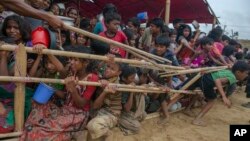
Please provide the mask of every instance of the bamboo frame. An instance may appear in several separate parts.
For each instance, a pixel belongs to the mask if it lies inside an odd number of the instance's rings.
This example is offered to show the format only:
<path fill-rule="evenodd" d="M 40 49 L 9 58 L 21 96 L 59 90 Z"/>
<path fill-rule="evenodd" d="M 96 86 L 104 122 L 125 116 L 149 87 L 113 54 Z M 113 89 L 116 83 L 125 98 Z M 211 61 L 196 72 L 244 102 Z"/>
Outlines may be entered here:
<path fill-rule="evenodd" d="M 7 82 L 18 82 L 29 83 L 31 82 L 38 83 L 42 82 L 47 83 L 54 83 L 65 84 L 65 81 L 61 79 L 40 78 L 28 77 L 24 77 L 6 76 L 0 76 L 0 81 Z M 118 87 L 117 88 L 117 91 L 135 92 L 140 93 L 168 93 L 168 92 L 163 91 L 161 88 L 150 87 L 140 86 L 136 86 L 120 84 L 110 83 L 109 85 Z M 102 84 L 98 82 L 80 81 L 79 80 L 78 84 L 81 85 L 102 86 Z M 169 93 L 180 93 L 191 94 L 196 94 L 196 92 L 180 90 L 176 90 L 170 89 Z"/>
<path fill-rule="evenodd" d="M 130 52 L 131 53 L 135 52 L 139 54 L 147 56 L 147 57 L 155 60 L 158 59 L 158 62 L 160 59 L 163 63 L 164 62 L 172 63 L 172 62 L 164 58 L 154 55 L 138 49 L 121 43 L 117 42 L 107 38 L 103 37 L 100 36 L 86 31 L 78 28 L 72 27 L 74 26 L 64 25 L 64 28 L 71 31 L 81 34 L 82 34 L 93 39 L 95 39 L 106 43 L 111 44 L 115 46 L 120 47 Z M 140 57 L 139 55 L 138 57 Z"/>
<path fill-rule="evenodd" d="M 47 54 L 59 56 L 71 57 L 75 57 L 89 59 L 105 61 L 108 61 L 108 57 L 104 56 L 88 54 L 84 53 L 79 53 L 73 52 L 61 51 L 57 50 L 43 49 L 42 54 Z M 151 67 L 156 67 L 151 63 L 143 61 L 133 60 L 129 59 L 115 58 L 114 60 L 115 62 L 126 63 L 136 65 L 138 65 L 138 67 L 142 67 L 143 68 L 144 66 Z M 0 50 L 13 51 L 17 50 L 16 49 L 16 46 L 12 45 L 2 45 L 1 47 L 0 45 Z M 186 68 L 174 66 L 168 65 L 159 64 L 160 67 L 161 65 L 161 68 L 170 69 L 183 70 Z M 38 54 L 30 47 L 25 47 L 26 52 L 29 53 L 33 53 Z"/>
<path fill-rule="evenodd" d="M 171 0 L 166 0 L 166 4 L 165 13 L 165 21 L 166 25 L 168 25 L 170 20 L 170 10 L 171 6 L 170 8 Z"/>
<path fill-rule="evenodd" d="M 25 95 L 25 83 L 21 83 L 15 82 L 16 86 L 14 96 L 14 105 L 15 123 L 15 130 L 18 131 L 22 131 L 24 123 L 24 119 Z M 19 46 L 17 49 L 16 53 L 15 72 L 14 76 L 20 76 L 25 77 L 27 73 L 27 56 L 26 51 L 23 45 L 21 44 L 19 44 Z"/>
<path fill-rule="evenodd" d="M 213 70 L 219 71 L 218 70 L 226 69 L 229 67 L 225 66 L 221 66 L 219 67 L 209 67 L 201 68 L 193 69 L 185 70 L 181 70 L 173 72 L 171 72 L 168 74 L 161 75 L 161 77 L 168 77 L 176 75 L 187 74 L 191 73 L 204 72 L 209 71 L 213 72 Z"/>
<path fill-rule="evenodd" d="M 13 133 L 8 133 L 0 134 L 0 139 L 3 138 L 17 137 L 21 136 L 22 134 L 22 132 L 11 132 Z"/>

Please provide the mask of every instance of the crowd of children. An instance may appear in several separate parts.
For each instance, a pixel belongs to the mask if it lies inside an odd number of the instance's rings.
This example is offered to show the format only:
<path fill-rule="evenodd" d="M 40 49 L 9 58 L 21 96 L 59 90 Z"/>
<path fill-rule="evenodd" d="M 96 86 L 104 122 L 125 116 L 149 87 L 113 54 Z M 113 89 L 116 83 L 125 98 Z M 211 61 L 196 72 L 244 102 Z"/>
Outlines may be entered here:
<path fill-rule="evenodd" d="M 96 18 L 81 17 L 77 8 L 69 7 L 63 11 L 59 5 L 51 0 L 29 0 L 29 4 L 37 10 L 46 11 L 52 14 L 73 18 L 74 26 L 99 35 L 106 38 L 122 43 L 166 59 L 170 60 L 173 64 L 165 63 L 165 64 L 190 68 L 198 68 L 210 66 L 228 66 L 228 69 L 205 74 L 187 89 L 192 90 L 199 88 L 203 91 L 203 95 L 188 96 L 172 99 L 168 94 L 169 89 L 180 89 L 193 78 L 194 74 L 181 75 L 164 78 L 160 77 L 159 71 L 135 67 L 125 64 L 114 62 L 114 57 L 141 60 L 120 47 L 113 46 L 64 29 L 60 30 L 50 27 L 45 21 L 6 12 L 10 14 L 1 20 L 0 44 L 23 44 L 34 49 L 38 55 L 27 54 L 27 76 L 32 77 L 65 79 L 65 85 L 59 84 L 46 84 L 55 90 L 53 97 L 45 104 L 40 104 L 31 99 L 38 84 L 26 83 L 25 106 L 25 123 L 21 140 L 67 140 L 76 139 L 86 128 L 88 132 L 88 140 L 112 140 L 112 128 L 118 126 L 125 135 L 137 134 L 140 130 L 141 123 L 148 113 L 161 111 L 162 115 L 157 123 L 165 125 L 171 117 L 169 113 L 178 102 L 178 108 L 186 106 L 185 114 L 195 117 L 192 123 L 201 126 L 206 125 L 202 118 L 212 107 L 219 93 L 221 99 L 228 108 L 232 105 L 228 97 L 235 91 L 237 81 L 242 82 L 247 81 L 246 91 L 248 99 L 250 95 L 250 87 L 249 66 L 250 52 L 243 48 L 239 42 L 223 34 L 223 30 L 218 26 L 214 28 L 206 35 L 200 31 L 199 26 L 195 26 L 195 31 L 182 19 L 174 19 L 173 24 L 174 29 L 169 28 L 161 18 L 152 18 L 146 26 L 135 17 L 131 17 L 124 26 L 115 4 L 107 4 L 100 15 Z M 14 130 L 14 119 L 13 104 L 15 83 L 0 82 L 0 133 L 10 132 Z M 41 54 L 42 50 L 46 48 L 56 50 L 101 55 L 108 55 L 109 61 L 97 61 L 72 57 L 65 57 Z M 0 76 L 14 76 L 14 66 L 18 69 L 19 65 L 15 65 L 15 52 L 4 51 L 0 50 Z M 162 89 L 162 94 L 146 93 L 119 92 L 115 86 L 108 83 L 157 87 Z M 95 82 L 100 82 L 103 87 L 77 85 L 79 80 Z M 197 100 L 203 101 L 204 105 L 197 115 L 191 111 Z M 242 105 L 249 108 L 250 102 Z M 189 99 L 187 104 L 186 99 Z"/>

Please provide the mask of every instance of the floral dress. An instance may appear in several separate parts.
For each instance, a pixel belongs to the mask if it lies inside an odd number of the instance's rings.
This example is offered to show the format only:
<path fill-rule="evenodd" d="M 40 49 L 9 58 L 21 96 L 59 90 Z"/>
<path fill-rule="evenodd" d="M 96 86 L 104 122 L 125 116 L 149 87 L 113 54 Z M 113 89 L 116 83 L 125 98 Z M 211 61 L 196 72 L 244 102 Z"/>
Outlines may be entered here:
<path fill-rule="evenodd" d="M 70 93 L 67 93 L 66 99 L 63 106 L 59 107 L 51 101 L 44 105 L 39 104 L 33 101 L 32 105 L 33 108 L 25 124 L 24 128 L 24 132 L 20 140 L 31 141 L 47 140 L 60 141 L 66 141 L 70 140 L 78 135 L 85 127 L 87 123 L 89 116 L 90 102 L 86 103 L 83 107 L 80 108 L 75 105 L 73 101 Z M 82 97 L 87 100 L 90 101 L 91 98 L 96 89 L 96 86 L 88 86 L 84 87 L 78 85 L 77 88 Z M 98 76 L 94 74 L 90 74 L 84 79 L 89 81 L 96 82 L 98 81 Z"/>

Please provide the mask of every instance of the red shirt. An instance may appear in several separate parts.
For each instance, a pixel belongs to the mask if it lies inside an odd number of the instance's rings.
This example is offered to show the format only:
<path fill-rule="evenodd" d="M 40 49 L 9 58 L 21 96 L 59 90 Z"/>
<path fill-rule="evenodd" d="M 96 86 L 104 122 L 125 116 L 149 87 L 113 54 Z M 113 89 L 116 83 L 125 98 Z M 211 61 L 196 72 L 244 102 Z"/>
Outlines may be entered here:
<path fill-rule="evenodd" d="M 86 86 L 86 88 L 84 92 L 83 92 L 81 96 L 85 99 L 89 101 L 90 101 L 92 96 L 94 93 L 96 89 L 96 86 Z M 99 78 L 96 74 L 91 74 L 91 75 L 87 80 L 87 81 L 94 82 L 98 82 Z M 88 103 L 84 105 L 83 110 L 85 111 L 89 111 L 90 109 L 90 102 L 88 102 Z"/>
<path fill-rule="evenodd" d="M 121 43 L 125 43 L 125 42 L 127 39 L 126 35 L 121 31 L 117 31 L 116 35 L 113 37 L 111 38 L 106 36 L 108 35 L 104 34 L 106 33 L 105 30 L 103 33 L 102 31 L 99 35 L 103 37 L 105 37 L 110 39 Z M 119 47 L 111 47 L 110 49 L 110 53 L 115 54 L 120 54 L 122 58 L 126 58 L 126 51 L 123 49 Z"/>

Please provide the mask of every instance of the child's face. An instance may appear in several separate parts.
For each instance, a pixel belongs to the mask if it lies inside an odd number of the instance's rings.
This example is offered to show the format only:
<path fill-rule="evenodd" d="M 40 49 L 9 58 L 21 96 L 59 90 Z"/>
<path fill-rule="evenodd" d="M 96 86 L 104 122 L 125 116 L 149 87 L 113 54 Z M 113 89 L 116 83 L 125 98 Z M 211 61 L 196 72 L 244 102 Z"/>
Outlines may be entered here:
<path fill-rule="evenodd" d="M 71 9 L 68 13 L 68 15 L 70 18 L 77 19 L 78 13 L 76 9 Z"/>
<path fill-rule="evenodd" d="M 45 67 L 49 73 L 55 73 L 57 71 L 56 67 L 53 63 L 48 60 L 46 63 Z"/>
<path fill-rule="evenodd" d="M 224 46 L 225 46 L 229 45 L 229 41 L 227 40 L 225 40 L 222 42 Z"/>
<path fill-rule="evenodd" d="M 118 77 L 121 73 L 119 65 L 115 63 L 111 63 L 113 64 L 107 64 L 107 67 L 104 73 L 104 77 L 107 79 L 115 77 Z"/>
<path fill-rule="evenodd" d="M 157 44 L 155 45 L 156 53 L 158 56 L 162 56 L 167 50 L 167 47 L 165 45 L 161 45 Z"/>
<path fill-rule="evenodd" d="M 142 36 L 145 30 L 145 28 L 140 28 L 139 34 Z"/>
<path fill-rule="evenodd" d="M 143 75 L 139 76 L 139 84 L 147 84 L 148 80 L 148 78 L 146 74 L 141 74 Z"/>
<path fill-rule="evenodd" d="M 240 81 L 241 81 L 245 80 L 248 76 L 249 71 L 236 71 L 235 74 L 236 79 Z"/>
<path fill-rule="evenodd" d="M 131 75 L 126 78 L 124 78 L 124 82 L 127 84 L 131 84 L 131 83 L 135 82 L 135 78 L 136 74 L 133 74 Z"/>
<path fill-rule="evenodd" d="M 213 45 L 211 44 L 205 44 L 207 45 L 203 46 L 204 49 L 208 51 L 210 51 L 213 47 Z"/>
<path fill-rule="evenodd" d="M 53 5 L 51 9 L 51 12 L 55 15 L 59 15 L 60 13 L 59 7 L 57 5 Z"/>
<path fill-rule="evenodd" d="M 87 41 L 85 36 L 81 34 L 80 33 L 77 37 L 77 43 L 81 45 L 84 45 L 86 42 Z"/>
<path fill-rule="evenodd" d="M 190 30 L 187 28 L 186 27 L 183 31 L 183 35 L 184 37 L 188 37 L 190 33 Z"/>
<path fill-rule="evenodd" d="M 112 33 L 116 33 L 118 31 L 120 23 L 120 21 L 116 20 L 112 20 L 112 21 L 106 24 L 108 30 Z"/>
<path fill-rule="evenodd" d="M 175 42 L 177 37 L 177 35 L 171 35 L 170 38 L 171 42 Z"/>
<path fill-rule="evenodd" d="M 130 29 L 135 33 L 137 33 L 137 29 L 133 24 L 132 22 L 128 22 L 128 28 Z"/>
<path fill-rule="evenodd" d="M 158 33 L 160 30 L 160 28 L 153 24 L 150 24 L 150 29 L 152 33 Z"/>
<path fill-rule="evenodd" d="M 7 23 L 6 33 L 8 37 L 10 37 L 14 38 L 16 42 L 20 41 L 22 40 L 22 36 L 20 32 L 18 23 L 17 22 L 13 20 L 9 20 Z"/>
<path fill-rule="evenodd" d="M 87 65 L 87 61 L 84 61 L 78 58 L 71 58 L 69 59 L 70 63 L 70 68 L 73 73 L 76 73 L 80 71 L 84 71 L 83 70 Z"/>
<path fill-rule="evenodd" d="M 56 46 L 59 47 L 60 47 L 60 42 L 59 33 L 56 33 Z M 62 46 L 66 41 L 66 35 L 65 34 L 61 34 L 61 38 Z"/>

